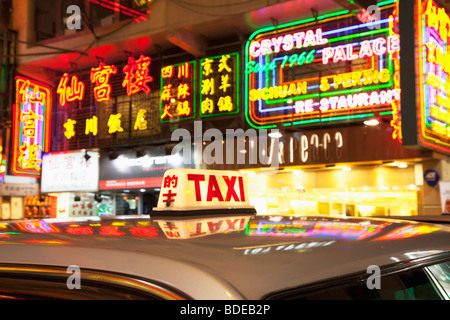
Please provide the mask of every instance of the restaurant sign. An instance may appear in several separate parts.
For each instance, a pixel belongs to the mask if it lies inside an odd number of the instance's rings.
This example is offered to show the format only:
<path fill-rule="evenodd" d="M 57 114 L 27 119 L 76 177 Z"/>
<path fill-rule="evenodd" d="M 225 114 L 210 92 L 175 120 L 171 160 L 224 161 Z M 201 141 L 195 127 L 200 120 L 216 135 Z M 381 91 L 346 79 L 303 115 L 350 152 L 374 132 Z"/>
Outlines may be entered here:
<path fill-rule="evenodd" d="M 254 128 L 270 128 L 280 126 L 312 126 L 316 124 L 329 124 L 338 121 L 353 121 L 380 115 L 392 115 L 393 105 L 400 100 L 399 83 L 394 82 L 397 54 L 400 49 L 400 43 L 396 28 L 395 3 L 381 6 L 380 20 L 376 22 L 379 27 L 373 29 L 372 22 L 362 23 L 348 10 L 283 25 L 265 28 L 254 33 L 247 42 L 245 49 L 245 86 L 244 96 L 247 120 Z"/>
<path fill-rule="evenodd" d="M 39 176 L 41 172 L 43 152 L 48 151 L 50 146 L 50 133 L 52 98 L 52 92 L 51 88 L 45 85 L 24 77 L 17 76 L 15 80 L 16 82 L 16 100 L 13 109 L 13 132 L 12 157 L 11 170 L 13 175 L 28 176 Z"/>

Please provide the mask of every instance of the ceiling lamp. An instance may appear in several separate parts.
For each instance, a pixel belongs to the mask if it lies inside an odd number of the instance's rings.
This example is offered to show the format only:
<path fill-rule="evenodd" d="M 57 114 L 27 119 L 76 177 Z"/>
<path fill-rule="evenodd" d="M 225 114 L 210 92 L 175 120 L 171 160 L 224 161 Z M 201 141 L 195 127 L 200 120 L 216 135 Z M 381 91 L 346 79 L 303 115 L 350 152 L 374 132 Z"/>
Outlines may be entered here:
<path fill-rule="evenodd" d="M 364 121 L 364 124 L 368 126 L 375 126 L 379 124 L 379 121 L 376 119 L 372 119 Z"/>
<path fill-rule="evenodd" d="M 282 134 L 278 131 L 274 131 L 276 132 L 272 132 L 268 134 L 269 137 L 274 138 L 281 138 L 282 136 Z"/>

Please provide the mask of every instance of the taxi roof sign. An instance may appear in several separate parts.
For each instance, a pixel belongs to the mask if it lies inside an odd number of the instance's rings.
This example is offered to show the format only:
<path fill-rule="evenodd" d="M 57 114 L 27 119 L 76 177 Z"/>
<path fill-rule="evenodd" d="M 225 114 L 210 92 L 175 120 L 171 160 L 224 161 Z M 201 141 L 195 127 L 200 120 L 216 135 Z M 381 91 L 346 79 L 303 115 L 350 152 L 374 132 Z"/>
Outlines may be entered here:
<path fill-rule="evenodd" d="M 255 208 L 251 206 L 248 198 L 246 186 L 246 176 L 239 172 L 235 171 L 209 170 L 187 169 L 170 169 L 165 172 L 163 179 L 157 207 L 153 208 L 152 217 L 166 215 L 176 216 L 209 215 L 217 215 L 230 213 L 237 214 L 256 214 Z"/>

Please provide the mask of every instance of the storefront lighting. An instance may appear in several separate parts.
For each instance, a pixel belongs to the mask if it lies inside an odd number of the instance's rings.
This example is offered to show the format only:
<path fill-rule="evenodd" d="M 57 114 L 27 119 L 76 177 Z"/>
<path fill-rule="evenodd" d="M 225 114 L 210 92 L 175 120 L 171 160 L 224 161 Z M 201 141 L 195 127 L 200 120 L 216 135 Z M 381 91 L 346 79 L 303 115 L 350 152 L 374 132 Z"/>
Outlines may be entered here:
<path fill-rule="evenodd" d="M 351 168 L 346 166 L 343 166 L 342 169 L 342 171 L 347 171 L 345 172 L 351 171 Z"/>
<path fill-rule="evenodd" d="M 406 168 L 409 166 L 405 163 L 398 163 L 397 167 L 400 168 Z"/>
<path fill-rule="evenodd" d="M 371 119 L 364 121 L 364 124 L 368 126 L 375 126 L 379 124 L 379 121 L 376 119 Z"/>
<path fill-rule="evenodd" d="M 281 138 L 282 136 L 282 134 L 280 132 L 276 131 L 277 132 L 272 132 L 268 134 L 269 137 L 274 138 Z"/>
<path fill-rule="evenodd" d="M 147 190 L 145 189 L 140 189 L 140 192 L 145 192 Z"/>

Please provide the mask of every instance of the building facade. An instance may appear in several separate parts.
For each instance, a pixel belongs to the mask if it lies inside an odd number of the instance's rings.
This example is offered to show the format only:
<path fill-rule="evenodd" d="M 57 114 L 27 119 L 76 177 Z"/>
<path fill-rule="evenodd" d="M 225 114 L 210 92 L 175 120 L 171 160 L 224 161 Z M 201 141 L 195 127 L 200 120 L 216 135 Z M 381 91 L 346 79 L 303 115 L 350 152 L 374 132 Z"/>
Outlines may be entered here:
<path fill-rule="evenodd" d="M 57 0 L 54 4 L 47 1 L 12 1 L 12 29 L 17 32 L 17 66 L 14 82 L 15 107 L 12 113 L 10 174 L 39 179 L 41 195 L 49 197 L 51 216 L 69 216 L 149 213 L 155 202 L 165 169 L 182 167 L 241 170 L 247 174 L 251 200 L 260 213 L 346 215 L 350 216 L 440 214 L 445 211 L 445 190 L 450 180 L 449 113 L 444 80 L 447 76 L 446 49 L 442 44 L 450 24 L 435 22 L 449 19 L 441 3 L 417 0 L 413 8 L 404 1 L 319 1 L 306 5 L 304 1 L 90 1 Z"/>

